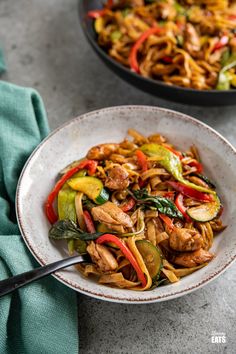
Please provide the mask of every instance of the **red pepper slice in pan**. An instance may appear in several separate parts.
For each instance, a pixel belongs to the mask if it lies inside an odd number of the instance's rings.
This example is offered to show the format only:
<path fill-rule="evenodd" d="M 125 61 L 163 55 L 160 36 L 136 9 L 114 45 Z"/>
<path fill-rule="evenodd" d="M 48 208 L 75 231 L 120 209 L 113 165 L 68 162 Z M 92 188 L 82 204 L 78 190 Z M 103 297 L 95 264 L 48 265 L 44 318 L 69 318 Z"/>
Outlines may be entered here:
<path fill-rule="evenodd" d="M 55 212 L 53 208 L 53 203 L 59 192 L 62 187 L 68 179 L 72 177 L 75 173 L 82 169 L 87 169 L 89 174 L 89 175 L 93 175 L 96 171 L 97 165 L 97 161 L 91 160 L 84 160 L 78 165 L 72 168 L 61 177 L 60 179 L 56 184 L 53 189 L 48 196 L 48 197 L 45 203 L 45 212 L 48 219 L 51 224 L 54 224 L 58 219 L 58 217 Z"/>
<path fill-rule="evenodd" d="M 99 244 L 108 243 L 106 242 L 111 242 L 118 246 L 124 255 L 129 261 L 135 270 L 137 274 L 138 279 L 141 281 L 143 287 L 145 287 L 147 283 L 147 281 L 145 275 L 142 271 L 137 261 L 132 253 L 129 249 L 124 243 L 124 242 L 117 237 L 111 234 L 105 234 L 101 236 L 95 241 Z"/>
<path fill-rule="evenodd" d="M 179 182 L 170 181 L 166 182 L 176 190 L 185 195 L 191 198 L 204 202 L 210 202 L 213 200 L 211 195 L 196 190 Z"/>
<path fill-rule="evenodd" d="M 151 35 L 155 34 L 159 34 L 162 30 L 158 27 L 153 27 L 144 32 L 134 44 L 132 48 L 131 49 L 129 57 L 129 61 L 131 69 L 137 73 L 139 73 L 139 66 L 137 58 L 138 51 L 145 40 Z"/>
<path fill-rule="evenodd" d="M 229 40 L 229 37 L 226 35 L 225 35 L 220 38 L 220 39 L 215 45 L 213 49 L 213 52 L 219 49 L 220 49 L 228 44 Z"/>
<path fill-rule="evenodd" d="M 168 64 L 171 64 L 173 61 L 172 57 L 168 56 L 163 56 L 165 57 L 161 58 L 161 60 Z"/>
<path fill-rule="evenodd" d="M 100 10 L 92 10 L 87 13 L 88 17 L 92 19 L 96 19 L 105 15 L 106 11 L 106 9 L 102 9 Z"/>
<path fill-rule="evenodd" d="M 87 13 L 88 17 L 93 18 L 91 19 L 96 19 L 105 15 L 106 13 L 106 9 L 111 9 L 113 5 L 114 5 L 113 0 L 108 0 L 106 4 L 104 5 L 105 7 L 104 9 L 92 10 Z"/>
<path fill-rule="evenodd" d="M 111 7 L 115 4 L 113 4 L 113 0 L 108 0 L 106 6 L 106 7 L 111 8 L 113 8 Z"/>

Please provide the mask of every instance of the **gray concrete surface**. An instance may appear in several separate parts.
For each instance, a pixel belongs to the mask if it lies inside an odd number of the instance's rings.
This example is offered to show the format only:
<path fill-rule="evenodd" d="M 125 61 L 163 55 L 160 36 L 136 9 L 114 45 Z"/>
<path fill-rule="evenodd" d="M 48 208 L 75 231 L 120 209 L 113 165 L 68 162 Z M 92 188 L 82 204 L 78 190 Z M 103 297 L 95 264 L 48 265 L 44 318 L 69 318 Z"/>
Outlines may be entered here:
<path fill-rule="evenodd" d="M 130 86 L 115 76 L 104 66 L 93 52 L 86 41 L 78 24 L 77 11 L 77 0 L 0 0 L 0 45 L 5 50 L 8 72 L 4 79 L 18 84 L 36 88 L 44 99 L 51 128 L 55 128 L 71 118 L 88 111 L 107 106 L 126 104 L 141 104 L 154 105 L 171 108 L 191 115 L 209 124 L 236 145 L 236 107 L 225 107 L 203 108 L 173 103 L 150 96 Z M 204 288 L 184 297 L 159 304 L 141 305 L 126 305 L 107 303 L 78 294 L 79 314 L 80 354 L 126 353 L 132 354 L 143 353 L 202 353 L 236 353 L 235 305 L 236 301 L 236 264 L 218 279 Z M 227 342 L 223 344 L 211 344 L 211 335 L 212 331 L 225 332 Z"/>

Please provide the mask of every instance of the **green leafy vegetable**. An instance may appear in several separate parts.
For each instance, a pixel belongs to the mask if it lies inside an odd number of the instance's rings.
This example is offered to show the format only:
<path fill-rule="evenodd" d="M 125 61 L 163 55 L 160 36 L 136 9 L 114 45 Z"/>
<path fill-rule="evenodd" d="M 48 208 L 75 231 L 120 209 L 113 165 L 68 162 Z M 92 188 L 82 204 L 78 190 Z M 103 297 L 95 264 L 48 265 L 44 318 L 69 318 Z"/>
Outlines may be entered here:
<path fill-rule="evenodd" d="M 49 233 L 49 238 L 57 240 L 62 239 L 70 239 L 86 241 L 94 240 L 104 234 L 104 232 L 91 233 L 87 233 L 78 228 L 76 224 L 71 220 L 59 220 L 50 228 Z"/>
<path fill-rule="evenodd" d="M 139 204 L 146 204 L 144 205 L 150 208 L 154 208 L 153 207 L 161 213 L 167 215 L 171 217 L 174 217 L 182 219 L 183 217 L 182 213 L 180 212 L 172 201 L 168 199 L 163 197 L 151 196 L 148 193 L 146 189 L 143 189 L 131 192 L 133 196 Z"/>

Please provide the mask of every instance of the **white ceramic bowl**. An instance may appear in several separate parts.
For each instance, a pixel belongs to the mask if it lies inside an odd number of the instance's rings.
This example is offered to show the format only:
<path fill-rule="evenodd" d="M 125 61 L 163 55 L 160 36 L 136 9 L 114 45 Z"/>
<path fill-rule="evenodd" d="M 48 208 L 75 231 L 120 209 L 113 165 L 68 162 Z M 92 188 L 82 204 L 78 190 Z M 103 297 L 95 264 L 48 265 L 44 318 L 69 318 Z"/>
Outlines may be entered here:
<path fill-rule="evenodd" d="M 56 244 L 50 241 L 48 237 L 49 224 L 43 210 L 44 201 L 55 183 L 55 179 L 59 171 L 71 162 L 84 156 L 90 147 L 97 144 L 107 142 L 119 142 L 125 137 L 128 128 L 134 128 L 146 135 L 156 132 L 161 133 L 179 148 L 184 150 L 194 143 L 199 149 L 206 174 L 215 182 L 224 207 L 223 220 L 229 226 L 215 238 L 212 250 L 216 255 L 209 265 L 188 276 L 184 277 L 177 283 L 159 287 L 151 291 L 142 292 L 112 288 L 98 284 L 90 279 L 84 277 L 72 267 L 54 274 L 55 278 L 75 290 L 90 296 L 105 300 L 127 303 L 143 303 L 163 301 L 184 295 L 205 285 L 214 279 L 233 263 L 236 257 L 236 197 L 236 150 L 220 135 L 208 126 L 186 115 L 172 111 L 155 107 L 141 106 L 121 106 L 94 111 L 71 120 L 53 132 L 37 147 L 28 160 L 22 172 L 18 185 L 16 199 L 16 206 L 19 225 L 24 240 L 33 255 L 41 265 L 50 263 L 68 256 L 61 242 Z"/>

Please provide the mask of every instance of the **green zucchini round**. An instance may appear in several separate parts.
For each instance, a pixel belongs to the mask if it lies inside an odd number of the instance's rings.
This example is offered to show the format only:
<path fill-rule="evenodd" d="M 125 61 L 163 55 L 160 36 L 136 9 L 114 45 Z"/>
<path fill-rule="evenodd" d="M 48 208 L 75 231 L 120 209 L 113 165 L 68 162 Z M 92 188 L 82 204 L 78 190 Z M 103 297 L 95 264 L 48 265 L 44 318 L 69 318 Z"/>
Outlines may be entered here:
<path fill-rule="evenodd" d="M 212 220 L 216 217 L 220 210 L 221 205 L 220 200 L 217 195 L 216 197 L 215 195 L 215 201 L 213 202 L 205 203 L 198 206 L 187 209 L 187 214 L 194 220 L 200 222 L 207 222 Z"/>
<path fill-rule="evenodd" d="M 106 202 L 109 198 L 109 194 L 108 193 L 104 188 L 102 181 L 95 177 L 89 176 L 82 176 L 80 177 L 72 178 L 67 181 L 68 185 L 73 189 L 84 193 L 87 197 L 91 199 L 97 204 L 102 204 Z"/>
<path fill-rule="evenodd" d="M 109 194 L 105 188 L 103 188 L 98 196 L 96 197 L 95 202 L 98 204 L 102 204 L 106 202 L 106 200 L 107 202 L 109 198 Z"/>
<path fill-rule="evenodd" d="M 144 240 L 138 240 L 137 242 L 136 240 L 136 245 L 143 259 L 152 280 L 157 280 L 160 274 L 160 271 L 162 267 L 162 258 L 160 252 L 157 247 L 154 246 L 150 241 Z"/>

